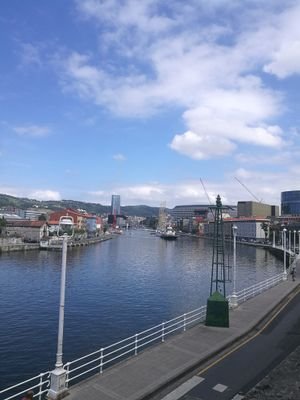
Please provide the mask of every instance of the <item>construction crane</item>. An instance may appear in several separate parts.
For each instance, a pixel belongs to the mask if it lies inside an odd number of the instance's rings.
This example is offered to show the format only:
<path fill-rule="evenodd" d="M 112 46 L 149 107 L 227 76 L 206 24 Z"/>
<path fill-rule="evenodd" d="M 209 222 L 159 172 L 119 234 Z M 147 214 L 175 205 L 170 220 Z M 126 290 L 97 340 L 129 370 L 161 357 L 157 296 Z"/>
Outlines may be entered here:
<path fill-rule="evenodd" d="M 212 203 L 207 192 L 207 191 L 201 178 L 200 177 L 200 181 L 202 185 L 202 186 L 207 198 L 210 205 L 212 206 Z"/>
<path fill-rule="evenodd" d="M 200 181 L 202 185 L 202 186 L 207 198 L 210 205 L 210 206 L 214 206 L 213 205 L 211 201 L 207 191 L 203 182 L 201 178 L 200 177 Z M 213 216 L 214 218 L 215 216 L 213 209 L 214 208 L 211 208 L 211 212 Z"/>
<path fill-rule="evenodd" d="M 258 201 L 257 202 L 261 203 L 262 201 L 262 199 L 258 199 L 246 186 L 246 185 L 241 182 L 237 177 L 233 177 L 241 184 L 239 185 L 243 186 L 254 199 Z"/>

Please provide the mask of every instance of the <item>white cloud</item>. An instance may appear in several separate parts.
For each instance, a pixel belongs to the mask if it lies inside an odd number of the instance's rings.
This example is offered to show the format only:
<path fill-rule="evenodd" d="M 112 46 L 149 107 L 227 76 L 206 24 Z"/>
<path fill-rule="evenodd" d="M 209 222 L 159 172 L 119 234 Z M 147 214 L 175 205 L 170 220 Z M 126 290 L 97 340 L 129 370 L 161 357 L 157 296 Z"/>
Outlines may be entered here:
<path fill-rule="evenodd" d="M 29 193 L 28 192 L 28 197 L 33 199 L 40 200 L 61 200 L 61 196 L 59 192 L 50 190 L 36 190 Z"/>
<path fill-rule="evenodd" d="M 175 135 L 170 145 L 172 149 L 177 151 L 182 154 L 186 155 L 194 159 L 199 160 L 208 158 L 212 156 L 221 156 L 231 152 L 235 147 L 233 143 L 228 140 L 223 138 L 219 138 L 217 143 L 215 137 L 208 135 L 200 135 L 195 133 L 191 131 L 188 131 L 183 134 L 179 135 Z"/>
<path fill-rule="evenodd" d="M 277 121 L 285 109 L 285 99 L 283 95 L 267 87 L 261 72 L 272 73 L 282 78 L 300 72 L 300 27 L 298 23 L 300 16 L 300 6 L 291 0 L 283 4 L 279 1 L 266 4 L 248 1 L 243 6 L 237 1 L 208 2 L 199 1 L 186 4 L 175 1 L 163 11 L 160 1 L 154 0 L 139 1 L 133 0 L 103 2 L 98 0 L 77 0 L 77 9 L 81 16 L 98 22 L 105 28 L 101 37 L 104 55 L 114 52 L 120 57 L 119 63 L 98 64 L 90 55 L 73 52 L 62 62 L 63 70 L 62 81 L 66 90 L 70 90 L 119 116 L 140 117 L 150 116 L 169 107 L 176 106 L 184 109 L 183 118 L 186 125 L 186 132 L 175 135 L 171 143 L 171 148 L 194 159 L 200 159 L 230 154 L 242 143 L 273 148 L 279 148 L 287 143 L 287 136 Z M 226 24 L 222 21 L 221 15 L 229 15 Z"/>
<path fill-rule="evenodd" d="M 295 7 L 288 9 L 280 15 L 277 19 L 273 21 L 273 28 L 271 31 L 272 37 L 269 38 L 271 43 L 271 50 L 269 59 L 264 67 L 264 71 L 273 74 L 282 79 L 294 74 L 300 74 L 300 27 L 299 23 L 300 13 L 300 7 L 299 2 Z"/>
<path fill-rule="evenodd" d="M 125 161 L 126 159 L 126 158 L 123 154 L 119 153 L 114 155 L 113 154 L 113 159 L 117 161 Z"/>
<path fill-rule="evenodd" d="M 39 125 L 35 125 L 31 124 L 33 125 L 27 125 L 17 126 L 13 127 L 13 130 L 18 134 L 22 136 L 41 137 L 47 136 L 51 131 L 50 127 Z"/>

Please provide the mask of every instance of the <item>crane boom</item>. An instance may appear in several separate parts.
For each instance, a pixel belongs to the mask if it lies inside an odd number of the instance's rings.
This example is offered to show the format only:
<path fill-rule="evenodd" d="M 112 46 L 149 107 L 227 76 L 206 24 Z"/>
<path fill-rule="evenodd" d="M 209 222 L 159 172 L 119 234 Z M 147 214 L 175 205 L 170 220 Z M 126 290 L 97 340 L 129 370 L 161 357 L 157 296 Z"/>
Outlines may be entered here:
<path fill-rule="evenodd" d="M 242 183 L 237 177 L 234 177 L 241 185 L 242 186 L 246 189 L 251 196 L 257 200 L 257 202 L 261 203 L 262 201 L 262 199 L 258 199 L 247 187 L 247 186 Z"/>
<path fill-rule="evenodd" d="M 200 177 L 200 181 L 202 185 L 202 186 L 207 198 L 210 205 L 212 205 L 212 203 L 207 192 L 207 191 L 201 178 Z"/>

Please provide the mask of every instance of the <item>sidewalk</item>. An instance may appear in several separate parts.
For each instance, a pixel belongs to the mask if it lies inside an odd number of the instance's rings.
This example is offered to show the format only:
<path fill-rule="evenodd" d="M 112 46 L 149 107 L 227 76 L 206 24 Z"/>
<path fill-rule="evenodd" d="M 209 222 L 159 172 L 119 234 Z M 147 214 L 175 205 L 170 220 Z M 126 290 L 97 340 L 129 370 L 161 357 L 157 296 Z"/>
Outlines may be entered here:
<path fill-rule="evenodd" d="M 145 351 L 107 370 L 101 375 L 97 375 L 70 388 L 68 399 L 73 400 L 140 400 L 172 382 L 226 348 L 250 331 L 260 322 L 298 286 L 298 282 L 293 282 L 289 275 L 289 280 L 281 283 L 265 292 L 247 301 L 234 310 L 230 310 L 230 328 L 223 328 L 207 327 L 201 324 L 171 338 L 160 344 L 156 345 Z"/>

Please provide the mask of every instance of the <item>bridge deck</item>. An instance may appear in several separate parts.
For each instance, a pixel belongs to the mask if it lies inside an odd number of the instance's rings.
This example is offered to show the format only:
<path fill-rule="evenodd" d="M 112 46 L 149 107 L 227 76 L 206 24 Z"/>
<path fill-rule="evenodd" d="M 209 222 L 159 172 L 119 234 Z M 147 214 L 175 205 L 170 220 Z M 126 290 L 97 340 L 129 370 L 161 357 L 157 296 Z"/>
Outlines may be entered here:
<path fill-rule="evenodd" d="M 283 282 L 269 290 L 247 301 L 234 310 L 230 310 L 230 328 L 223 328 L 207 327 L 203 325 L 199 325 L 169 339 L 165 342 L 157 345 L 107 370 L 101 375 L 97 375 L 70 388 L 68 400 L 125 400 L 135 400 L 142 399 L 146 396 L 165 386 L 193 368 L 199 365 L 237 340 L 251 330 L 260 322 L 290 293 L 298 287 L 298 282 L 292 282 L 290 276 L 288 281 Z"/>

